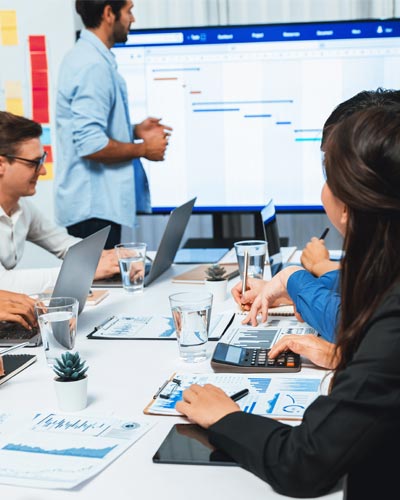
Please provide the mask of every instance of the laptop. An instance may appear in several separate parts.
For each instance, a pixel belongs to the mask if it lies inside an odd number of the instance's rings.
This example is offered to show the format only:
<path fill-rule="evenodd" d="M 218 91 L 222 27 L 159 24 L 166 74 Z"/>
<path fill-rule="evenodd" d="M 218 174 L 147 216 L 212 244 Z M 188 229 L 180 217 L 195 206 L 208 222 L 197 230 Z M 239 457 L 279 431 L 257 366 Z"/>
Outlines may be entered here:
<path fill-rule="evenodd" d="M 110 230 L 109 225 L 72 246 L 68 250 L 62 263 L 55 286 L 52 293 L 52 297 L 75 297 L 79 303 L 78 313 L 81 313 L 85 305 L 99 260 Z M 29 341 L 29 346 L 35 347 L 41 343 L 40 333 L 37 327 L 31 330 L 26 329 L 17 323 L 13 322 L 0 322 L 0 346 L 11 346 L 15 344 Z"/>
<path fill-rule="evenodd" d="M 152 263 L 146 264 L 144 283 L 146 287 L 163 273 L 170 268 L 176 255 L 189 221 L 196 198 L 193 199 L 174 209 L 171 213 L 160 243 L 157 251 Z M 122 287 L 121 277 L 118 275 L 112 278 L 103 280 L 96 280 L 91 287 L 111 287 L 115 288 Z"/>
<path fill-rule="evenodd" d="M 266 205 L 260 212 L 262 223 L 264 238 L 268 243 L 268 249 L 271 272 L 272 277 L 273 276 L 278 273 L 283 267 L 283 262 L 280 244 L 279 234 L 274 203 L 271 198 Z"/>

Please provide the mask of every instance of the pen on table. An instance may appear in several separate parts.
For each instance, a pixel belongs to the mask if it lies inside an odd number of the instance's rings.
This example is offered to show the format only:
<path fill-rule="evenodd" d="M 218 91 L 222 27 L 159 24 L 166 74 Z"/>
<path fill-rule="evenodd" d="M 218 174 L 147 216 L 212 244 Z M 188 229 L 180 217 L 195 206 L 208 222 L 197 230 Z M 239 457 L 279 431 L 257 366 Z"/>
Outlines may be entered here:
<path fill-rule="evenodd" d="M 328 226 L 323 232 L 320 237 L 319 239 L 321 240 L 325 239 L 325 238 L 328 233 L 330 229 Z"/>
<path fill-rule="evenodd" d="M 1 351 L 0 352 L 0 356 L 9 352 L 16 349 L 24 347 L 30 344 L 29 340 L 28 342 L 24 342 L 7 348 Z"/>
<path fill-rule="evenodd" d="M 246 291 L 247 287 L 248 269 L 248 267 L 249 255 L 247 250 L 244 250 L 244 258 L 243 271 L 242 290 L 242 297 Z"/>
<path fill-rule="evenodd" d="M 235 402 L 241 399 L 249 394 L 249 389 L 246 388 L 236 393 L 229 397 Z"/>

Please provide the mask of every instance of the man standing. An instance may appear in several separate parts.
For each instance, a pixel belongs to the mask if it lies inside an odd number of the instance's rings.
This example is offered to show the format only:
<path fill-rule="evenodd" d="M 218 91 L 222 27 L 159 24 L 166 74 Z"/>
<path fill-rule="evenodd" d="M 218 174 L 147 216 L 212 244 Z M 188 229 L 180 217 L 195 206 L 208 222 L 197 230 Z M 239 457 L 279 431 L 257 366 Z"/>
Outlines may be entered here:
<path fill-rule="evenodd" d="M 140 160 L 141 156 L 154 161 L 163 161 L 170 128 L 161 124 L 159 119 L 149 118 L 132 128 L 129 112 L 126 83 L 117 70 L 115 59 L 110 49 L 117 43 L 126 42 L 131 23 L 135 20 L 132 12 L 133 4 L 131 0 L 76 0 L 76 8 L 85 26 L 77 43 L 64 59 L 59 76 L 57 98 L 57 164 L 55 184 L 56 194 L 56 213 L 58 221 L 67 228 L 69 233 L 75 236 L 83 237 L 107 225 L 111 224 L 111 232 L 105 248 L 111 248 L 121 240 L 121 225 L 133 226 L 136 212 L 150 212 L 151 208 L 148 181 Z M 134 139 L 142 139 L 141 143 L 133 143 Z"/>
<path fill-rule="evenodd" d="M 81 240 L 68 234 L 65 228 L 57 226 L 51 222 L 27 199 L 35 194 L 39 176 L 46 174 L 45 163 L 46 155 L 43 151 L 40 139 L 42 128 L 40 124 L 26 118 L 0 111 L 0 280 L 1 288 L 16 292 L 33 293 L 42 291 L 50 286 L 54 286 L 60 268 L 48 269 L 15 269 L 24 252 L 25 241 L 29 241 L 47 250 L 60 258 L 64 258 L 68 248 Z M 118 261 L 113 250 L 103 251 L 95 276 L 96 279 L 109 277 L 119 272 Z"/>

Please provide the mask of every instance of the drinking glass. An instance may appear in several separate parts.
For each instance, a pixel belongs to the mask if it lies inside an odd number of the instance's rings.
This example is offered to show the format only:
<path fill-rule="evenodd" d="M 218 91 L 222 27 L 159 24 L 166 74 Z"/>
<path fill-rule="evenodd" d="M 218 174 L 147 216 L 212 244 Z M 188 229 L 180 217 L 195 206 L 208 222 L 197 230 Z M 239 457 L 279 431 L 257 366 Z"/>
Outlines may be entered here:
<path fill-rule="evenodd" d="M 173 294 L 169 296 L 170 305 L 175 326 L 180 355 L 181 359 L 187 362 L 199 362 L 204 361 L 207 357 L 207 344 L 213 296 L 209 293 L 182 292 Z"/>
<path fill-rule="evenodd" d="M 118 258 L 122 281 L 124 290 L 130 293 L 143 293 L 145 272 L 146 244 L 144 243 L 134 243 L 122 243 L 115 246 L 115 250 Z"/>
<path fill-rule="evenodd" d="M 264 274 L 264 266 L 267 255 L 267 242 L 260 240 L 248 240 L 244 241 L 241 241 L 234 243 L 239 269 L 241 279 L 243 282 L 244 260 L 245 252 L 248 252 L 248 277 L 262 279 Z"/>
<path fill-rule="evenodd" d="M 40 299 L 35 305 L 35 309 L 47 361 L 48 365 L 53 365 L 56 358 L 66 351 L 74 349 L 77 327 L 77 322 L 79 302 L 76 298 L 68 297 L 49 297 Z"/>

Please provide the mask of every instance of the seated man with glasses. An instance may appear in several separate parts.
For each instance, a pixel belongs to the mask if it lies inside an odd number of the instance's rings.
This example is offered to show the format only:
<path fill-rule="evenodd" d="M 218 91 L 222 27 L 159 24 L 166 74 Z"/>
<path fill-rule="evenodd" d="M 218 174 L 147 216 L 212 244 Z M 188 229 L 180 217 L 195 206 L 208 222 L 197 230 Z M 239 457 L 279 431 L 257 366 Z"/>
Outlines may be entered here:
<path fill-rule="evenodd" d="M 46 173 L 45 163 L 46 157 L 39 138 L 43 134 L 41 125 L 31 120 L 5 112 L 0 112 L 0 282 L 1 288 L 17 292 L 32 293 L 39 292 L 54 284 L 59 270 L 51 269 L 15 270 L 15 268 L 22 257 L 26 240 L 36 244 L 60 258 L 64 257 L 69 247 L 81 240 L 69 235 L 65 229 L 56 225 L 50 221 L 26 198 L 35 195 L 38 178 Z M 118 262 L 113 250 L 103 252 L 96 274 L 96 279 L 109 277 L 119 272 Z"/>

